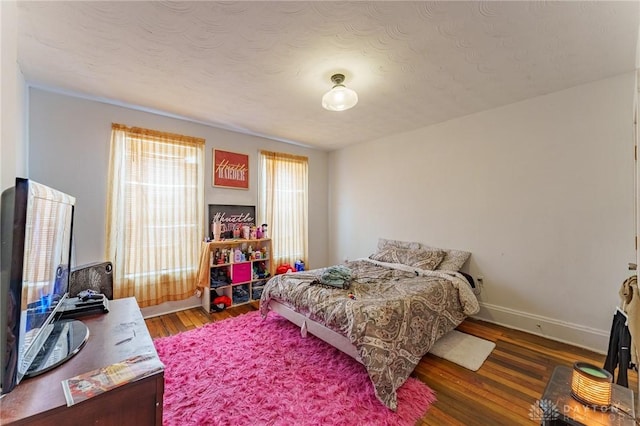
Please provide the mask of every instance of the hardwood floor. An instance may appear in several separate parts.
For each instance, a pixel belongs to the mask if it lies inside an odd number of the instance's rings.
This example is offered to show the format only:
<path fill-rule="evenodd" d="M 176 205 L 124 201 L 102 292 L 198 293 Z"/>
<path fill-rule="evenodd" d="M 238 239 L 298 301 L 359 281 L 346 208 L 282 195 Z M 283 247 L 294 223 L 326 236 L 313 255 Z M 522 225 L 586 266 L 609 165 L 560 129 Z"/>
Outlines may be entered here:
<path fill-rule="evenodd" d="M 457 328 L 462 331 L 495 342 L 496 347 L 488 359 L 476 373 L 430 354 L 423 357 L 413 374 L 436 392 L 437 400 L 421 420 L 420 425 L 530 425 L 539 423 L 530 419 L 530 408 L 541 396 L 555 366 L 560 365 L 572 366 L 575 361 L 585 361 L 601 367 L 606 356 L 586 350 L 533 335 L 469 318 Z M 243 314 L 257 309 L 258 304 L 254 303 L 231 308 L 222 312 L 208 315 L 200 307 L 145 320 L 152 338 L 171 335 L 201 326 L 207 323 Z M 630 389 L 637 390 L 637 373 L 629 371 Z"/>

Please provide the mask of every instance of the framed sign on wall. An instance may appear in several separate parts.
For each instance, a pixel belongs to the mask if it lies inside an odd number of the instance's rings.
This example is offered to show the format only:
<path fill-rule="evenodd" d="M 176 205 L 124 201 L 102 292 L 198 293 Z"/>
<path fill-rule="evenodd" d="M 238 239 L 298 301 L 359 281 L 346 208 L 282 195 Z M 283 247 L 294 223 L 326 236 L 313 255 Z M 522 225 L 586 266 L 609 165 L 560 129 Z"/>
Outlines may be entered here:
<path fill-rule="evenodd" d="M 238 189 L 249 189 L 249 155 L 213 149 L 213 186 Z"/>
<path fill-rule="evenodd" d="M 221 224 L 221 237 L 225 239 L 229 239 L 234 237 L 233 231 L 239 233 L 243 226 L 256 226 L 256 207 L 244 205 L 228 205 L 208 204 L 208 214 L 210 230 L 210 237 L 214 239 L 214 228 L 213 223 L 216 221 Z"/>

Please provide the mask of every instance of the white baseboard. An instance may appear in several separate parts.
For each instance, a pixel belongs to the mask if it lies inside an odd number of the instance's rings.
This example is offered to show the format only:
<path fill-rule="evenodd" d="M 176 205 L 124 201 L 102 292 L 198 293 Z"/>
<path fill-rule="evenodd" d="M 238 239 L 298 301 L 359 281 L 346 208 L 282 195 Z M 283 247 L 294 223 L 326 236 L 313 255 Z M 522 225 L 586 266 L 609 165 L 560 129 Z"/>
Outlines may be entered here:
<path fill-rule="evenodd" d="M 553 340 L 588 349 L 601 354 L 607 353 L 610 332 L 589 327 L 511 309 L 486 303 L 480 302 L 480 312 L 472 317 L 482 320 L 547 338 Z"/>
<path fill-rule="evenodd" d="M 164 315 L 188 309 L 201 306 L 201 299 L 194 296 L 189 298 L 181 301 L 173 302 L 166 302 L 159 305 L 152 306 L 141 308 L 141 312 L 144 319 L 152 318 L 152 317 Z"/>

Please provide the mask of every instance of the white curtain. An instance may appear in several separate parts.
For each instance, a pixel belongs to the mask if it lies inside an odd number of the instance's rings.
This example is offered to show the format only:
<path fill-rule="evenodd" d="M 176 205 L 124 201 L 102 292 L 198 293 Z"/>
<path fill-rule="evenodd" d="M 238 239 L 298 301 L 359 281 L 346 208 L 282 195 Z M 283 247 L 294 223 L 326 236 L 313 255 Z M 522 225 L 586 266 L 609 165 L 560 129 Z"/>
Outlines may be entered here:
<path fill-rule="evenodd" d="M 204 233 L 204 139 L 113 124 L 112 129 L 107 217 L 107 257 L 114 264 L 114 298 L 135 297 L 141 307 L 159 304 L 163 302 L 185 299 L 193 294 L 199 259 L 200 242 Z"/>
<path fill-rule="evenodd" d="M 260 151 L 260 160 L 259 222 L 268 224 L 269 234 L 272 240 L 273 248 L 273 259 L 276 267 L 284 262 L 294 266 L 295 260 L 302 260 L 308 266 L 308 157 L 265 151 Z"/>

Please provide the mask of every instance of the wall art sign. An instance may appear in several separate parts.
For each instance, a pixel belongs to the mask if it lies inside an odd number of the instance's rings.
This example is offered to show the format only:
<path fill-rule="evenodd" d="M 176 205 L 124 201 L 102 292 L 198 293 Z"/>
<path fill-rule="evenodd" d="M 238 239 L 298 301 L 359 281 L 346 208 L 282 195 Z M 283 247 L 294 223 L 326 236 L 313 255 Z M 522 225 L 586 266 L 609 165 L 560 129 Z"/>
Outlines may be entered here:
<path fill-rule="evenodd" d="M 220 187 L 240 189 L 249 189 L 249 156 L 246 154 L 242 154 L 213 149 L 213 186 Z"/>
<path fill-rule="evenodd" d="M 244 226 L 256 226 L 256 207 L 244 205 L 228 205 L 208 204 L 209 229 L 210 238 L 214 238 L 214 222 L 218 222 L 220 225 L 221 238 L 226 239 L 234 238 L 234 230 L 238 235 Z"/>

